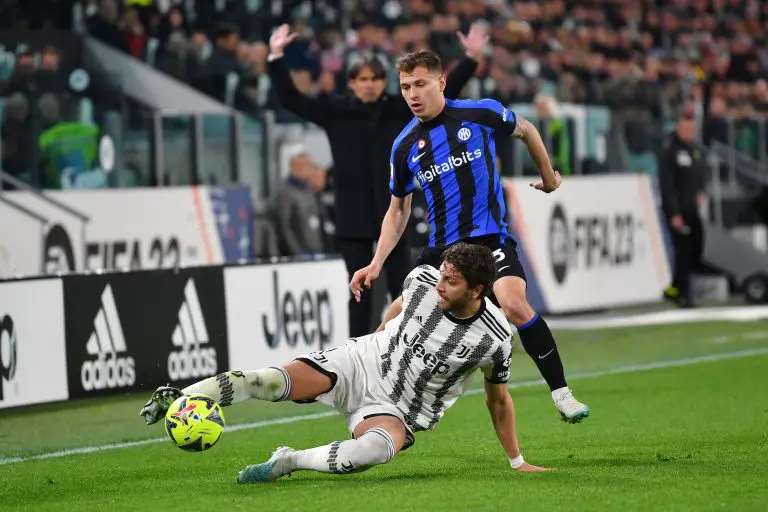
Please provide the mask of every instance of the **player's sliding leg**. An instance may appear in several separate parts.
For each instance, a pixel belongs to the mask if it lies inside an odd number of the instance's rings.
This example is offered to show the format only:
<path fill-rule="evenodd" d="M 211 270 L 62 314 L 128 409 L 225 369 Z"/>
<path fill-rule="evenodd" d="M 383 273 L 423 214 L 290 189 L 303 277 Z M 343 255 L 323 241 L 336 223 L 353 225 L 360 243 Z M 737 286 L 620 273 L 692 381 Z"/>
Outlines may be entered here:
<path fill-rule="evenodd" d="M 323 473 L 346 474 L 364 471 L 378 465 L 388 463 L 401 450 L 406 440 L 407 432 L 402 422 L 394 416 L 375 416 L 362 421 L 354 428 L 354 439 L 333 442 L 327 445 L 298 451 L 288 447 L 278 448 L 267 462 L 248 466 L 238 474 L 238 482 L 243 484 L 270 482 L 299 470 L 310 470 Z"/>
<path fill-rule="evenodd" d="M 183 394 L 202 393 L 212 398 L 225 407 L 252 398 L 275 402 L 285 400 L 291 391 L 292 380 L 285 369 L 277 367 L 271 367 L 248 371 L 231 371 L 222 373 L 191 385 L 182 390 Z"/>
<path fill-rule="evenodd" d="M 543 318 L 537 314 L 527 301 L 526 294 L 526 282 L 517 276 L 506 276 L 497 280 L 493 288 L 494 294 L 506 316 L 517 328 L 522 345 L 534 362 L 550 388 L 553 400 L 564 421 L 572 423 L 579 422 L 589 415 L 589 408 L 584 404 L 576 400 L 567 384 L 561 359 L 553 335 Z"/>
<path fill-rule="evenodd" d="M 333 384 L 330 377 L 301 362 L 293 361 L 279 367 L 271 367 L 248 371 L 228 371 L 195 383 L 181 390 L 167 386 L 160 386 L 139 413 L 147 424 L 153 424 L 161 418 L 176 398 L 194 393 L 201 393 L 208 396 L 224 407 L 252 398 L 275 402 L 287 400 L 304 400 L 311 399 L 329 390 Z"/>

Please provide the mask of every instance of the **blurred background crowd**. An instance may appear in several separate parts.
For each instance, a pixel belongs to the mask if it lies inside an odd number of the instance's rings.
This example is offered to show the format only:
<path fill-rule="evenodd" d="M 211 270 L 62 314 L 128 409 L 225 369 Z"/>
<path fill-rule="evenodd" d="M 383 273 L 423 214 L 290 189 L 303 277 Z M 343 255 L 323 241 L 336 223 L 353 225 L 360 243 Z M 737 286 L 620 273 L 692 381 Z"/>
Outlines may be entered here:
<path fill-rule="evenodd" d="M 448 67 L 463 55 L 455 31 L 466 31 L 472 21 L 487 20 L 493 43 L 465 93 L 471 97 L 493 97 L 504 103 L 531 102 L 542 92 L 561 102 L 603 105 L 625 111 L 636 118 L 674 119 L 691 99 L 703 103 L 711 117 L 765 115 L 768 111 L 768 3 L 757 0 L 602 0 L 509 2 L 504 0 L 363 0 L 355 1 L 331 0 L 267 2 L 243 0 L 201 1 L 197 2 L 90 0 L 84 8 L 88 33 L 138 58 L 154 62 L 159 68 L 224 101 L 227 75 L 235 72 L 240 80 L 236 99 L 238 107 L 249 110 L 277 107 L 266 75 L 267 41 L 273 27 L 288 21 L 302 38 L 288 49 L 287 57 L 299 89 L 311 95 L 345 91 L 345 71 L 360 52 L 375 53 L 391 66 L 402 51 L 430 47 L 440 53 Z M 340 18 L 346 7 L 352 14 L 346 27 Z M 398 91 L 394 75 L 388 89 Z M 717 127 L 710 128 L 710 136 L 717 136 Z"/>

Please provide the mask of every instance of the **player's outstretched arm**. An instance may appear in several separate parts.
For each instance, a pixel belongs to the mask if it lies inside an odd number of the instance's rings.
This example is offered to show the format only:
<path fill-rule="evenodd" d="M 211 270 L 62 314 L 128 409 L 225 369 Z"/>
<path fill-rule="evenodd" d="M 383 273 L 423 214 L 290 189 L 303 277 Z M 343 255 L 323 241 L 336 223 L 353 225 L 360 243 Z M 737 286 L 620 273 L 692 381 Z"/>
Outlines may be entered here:
<path fill-rule="evenodd" d="M 508 456 L 512 469 L 525 472 L 546 471 L 546 468 L 534 466 L 524 461 L 520 448 L 516 431 L 515 410 L 513 401 L 508 391 L 506 383 L 498 384 L 485 380 L 486 403 L 498 438 Z"/>
<path fill-rule="evenodd" d="M 513 136 L 522 140 L 535 163 L 542 179 L 542 182 L 530 184 L 535 188 L 544 192 L 549 193 L 554 191 L 560 186 L 561 180 L 560 173 L 553 169 L 548 153 L 542 138 L 535 126 L 526 119 L 518 115 L 516 121 L 516 125 L 513 134 Z"/>
<path fill-rule="evenodd" d="M 289 24 L 283 24 L 274 31 L 270 38 L 269 45 L 270 49 L 268 71 L 281 106 L 301 117 L 322 126 L 334 116 L 333 106 L 330 102 L 320 101 L 303 94 L 296 87 L 287 67 L 283 61 L 284 49 L 299 36 L 296 32 L 291 34 Z"/>
<path fill-rule="evenodd" d="M 448 76 L 444 93 L 446 98 L 454 99 L 458 97 L 464 87 L 471 78 L 476 70 L 479 62 L 483 57 L 483 53 L 490 39 L 486 22 L 474 22 L 466 35 L 457 30 L 456 34 L 465 52 L 466 58 L 461 60 Z"/>
<path fill-rule="evenodd" d="M 370 288 L 372 281 L 378 277 L 384 262 L 399 241 L 404 232 L 411 214 L 412 195 L 410 193 L 404 197 L 392 196 L 390 205 L 382 223 L 381 233 L 377 245 L 376 252 L 372 261 L 368 266 L 355 272 L 350 283 L 350 288 L 355 298 L 359 302 L 363 288 Z"/>

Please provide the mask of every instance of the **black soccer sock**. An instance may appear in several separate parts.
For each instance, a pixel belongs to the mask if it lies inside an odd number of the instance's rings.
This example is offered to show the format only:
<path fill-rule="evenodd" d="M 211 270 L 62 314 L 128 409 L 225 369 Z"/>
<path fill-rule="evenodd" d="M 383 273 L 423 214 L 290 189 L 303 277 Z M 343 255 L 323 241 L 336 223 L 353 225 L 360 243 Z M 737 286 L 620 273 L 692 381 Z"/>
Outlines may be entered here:
<path fill-rule="evenodd" d="M 525 350 L 533 360 L 552 391 L 567 386 L 563 365 L 553 336 L 546 322 L 537 314 L 525 324 L 517 327 L 520 339 Z"/>

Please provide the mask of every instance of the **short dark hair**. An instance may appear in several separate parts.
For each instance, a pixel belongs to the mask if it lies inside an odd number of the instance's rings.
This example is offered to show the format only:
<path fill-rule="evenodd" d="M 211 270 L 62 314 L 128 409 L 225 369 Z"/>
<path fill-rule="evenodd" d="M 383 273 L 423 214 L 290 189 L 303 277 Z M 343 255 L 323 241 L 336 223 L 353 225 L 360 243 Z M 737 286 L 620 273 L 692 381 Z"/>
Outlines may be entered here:
<path fill-rule="evenodd" d="M 425 67 L 428 71 L 442 73 L 443 71 L 442 61 L 438 54 L 430 50 L 419 50 L 419 51 L 403 54 L 398 61 L 398 72 L 412 73 L 417 67 Z"/>
<path fill-rule="evenodd" d="M 229 22 L 220 22 L 216 27 L 216 39 L 220 39 L 229 37 L 232 35 L 239 35 L 240 31 L 237 25 L 233 23 Z"/>
<path fill-rule="evenodd" d="M 485 296 L 489 294 L 496 276 L 496 264 L 494 255 L 488 247 L 481 245 L 475 245 L 459 242 L 446 249 L 443 254 L 443 262 L 450 264 L 460 272 L 466 280 L 470 289 L 472 289 L 479 285 L 483 285 L 483 292 L 480 296 Z"/>
<path fill-rule="evenodd" d="M 382 80 L 386 79 L 387 75 L 387 71 L 381 59 L 375 56 L 367 56 L 355 62 L 348 68 L 347 75 L 348 80 L 353 80 L 357 78 L 364 68 L 369 68 L 373 74 L 375 79 Z"/>

